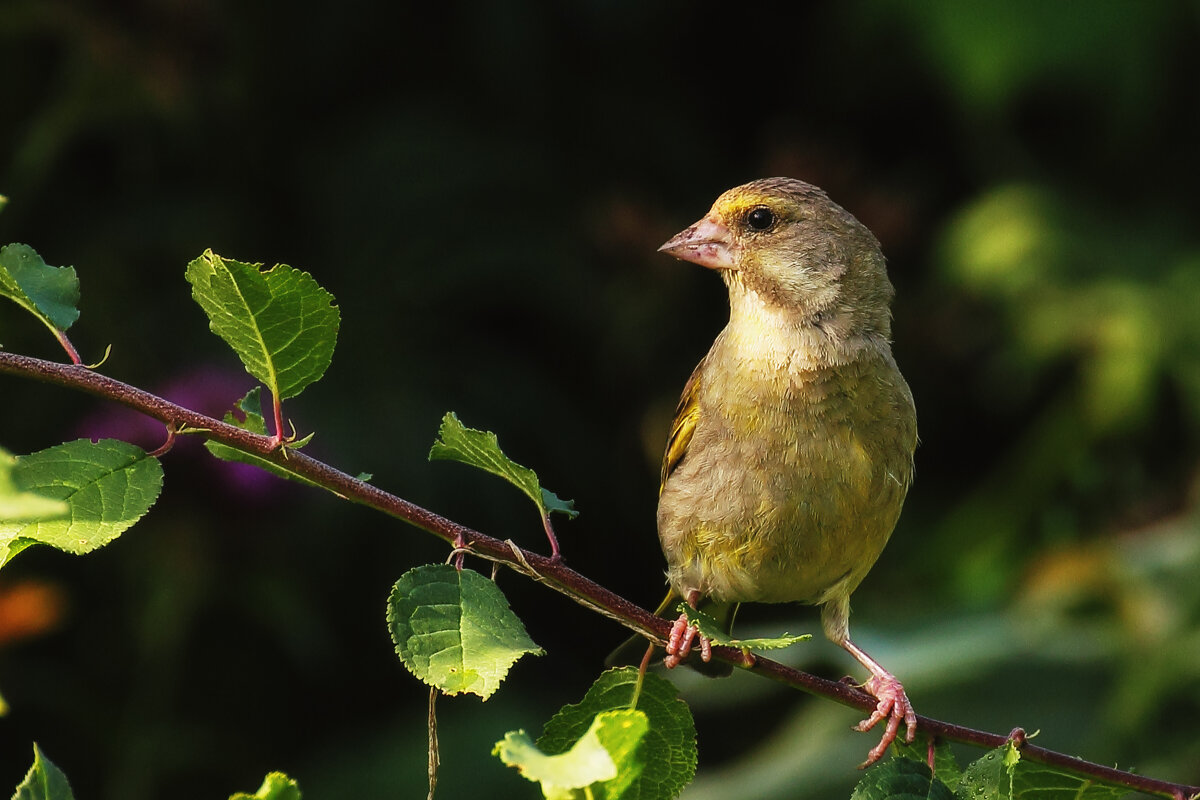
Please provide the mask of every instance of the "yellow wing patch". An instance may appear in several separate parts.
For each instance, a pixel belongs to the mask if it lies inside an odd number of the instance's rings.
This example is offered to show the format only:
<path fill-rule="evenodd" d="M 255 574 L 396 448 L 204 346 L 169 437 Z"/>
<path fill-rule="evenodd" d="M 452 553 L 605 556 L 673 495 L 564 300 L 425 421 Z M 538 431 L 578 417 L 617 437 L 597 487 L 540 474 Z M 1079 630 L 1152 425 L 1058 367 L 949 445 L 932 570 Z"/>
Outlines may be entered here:
<path fill-rule="evenodd" d="M 703 361 L 693 372 L 686 383 L 673 420 L 662 464 L 660 478 L 660 495 L 668 477 L 686 454 L 692 438 L 699 415 L 698 395 L 700 383 L 699 377 Z"/>

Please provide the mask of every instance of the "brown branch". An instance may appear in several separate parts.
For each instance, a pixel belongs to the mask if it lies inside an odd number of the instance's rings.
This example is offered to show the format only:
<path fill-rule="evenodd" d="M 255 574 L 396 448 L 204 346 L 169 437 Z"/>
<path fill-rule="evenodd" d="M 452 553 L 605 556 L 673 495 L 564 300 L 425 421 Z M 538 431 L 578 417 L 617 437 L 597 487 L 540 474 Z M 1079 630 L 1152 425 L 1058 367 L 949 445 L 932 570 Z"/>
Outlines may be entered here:
<path fill-rule="evenodd" d="M 258 435 L 188 409 L 82 366 L 62 364 L 0 351 L 0 371 L 78 390 L 128 406 L 177 430 L 188 428 L 204 437 L 259 456 L 317 484 L 342 497 L 367 506 L 414 525 L 476 555 L 503 564 L 567 596 L 573 600 L 661 644 L 668 636 L 671 623 L 628 601 L 571 569 L 561 561 L 523 550 L 510 541 L 501 541 L 456 523 L 296 451 L 281 449 L 273 436 Z M 1175 800 L 1200 797 L 1200 787 L 1158 780 L 1090 762 L 1030 744 L 1016 731 L 1008 735 L 989 733 L 921 716 L 917 726 L 928 736 L 992 749 L 1013 740 L 1024 759 L 1118 786 Z M 749 669 L 768 678 L 865 712 L 875 709 L 876 699 L 845 683 L 827 680 L 759 656 Z M 744 667 L 742 651 L 726 647 L 713 647 L 714 657 Z"/>

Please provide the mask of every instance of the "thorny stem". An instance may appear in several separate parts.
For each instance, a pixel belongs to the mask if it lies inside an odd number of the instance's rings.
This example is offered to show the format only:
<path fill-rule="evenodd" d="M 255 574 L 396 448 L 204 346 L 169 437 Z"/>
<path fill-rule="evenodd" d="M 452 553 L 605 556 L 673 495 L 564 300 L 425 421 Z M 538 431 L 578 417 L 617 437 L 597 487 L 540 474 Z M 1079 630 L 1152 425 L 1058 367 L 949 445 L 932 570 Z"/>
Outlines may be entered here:
<path fill-rule="evenodd" d="M 562 561 L 520 549 L 510 541 L 502 541 L 459 524 L 296 451 L 283 452 L 274 437 L 255 434 L 175 404 L 157 396 L 78 365 L 67 365 L 0 351 L 0 372 L 67 387 L 122 404 L 179 429 L 185 426 L 204 437 L 256 455 L 288 469 L 339 496 L 403 520 L 477 556 L 505 564 L 661 645 L 669 634 L 671 624 L 574 571 Z M 1024 742 L 1018 737 L 977 730 L 918 715 L 918 728 L 929 736 L 991 749 L 1013 740 L 1024 759 L 1111 784 L 1174 800 L 1200 797 L 1200 786 L 1171 783 L 1090 762 Z M 715 645 L 712 656 L 784 684 L 864 712 L 873 710 L 877 700 L 859 689 L 800 671 L 760 656 L 748 668 L 739 649 Z"/>

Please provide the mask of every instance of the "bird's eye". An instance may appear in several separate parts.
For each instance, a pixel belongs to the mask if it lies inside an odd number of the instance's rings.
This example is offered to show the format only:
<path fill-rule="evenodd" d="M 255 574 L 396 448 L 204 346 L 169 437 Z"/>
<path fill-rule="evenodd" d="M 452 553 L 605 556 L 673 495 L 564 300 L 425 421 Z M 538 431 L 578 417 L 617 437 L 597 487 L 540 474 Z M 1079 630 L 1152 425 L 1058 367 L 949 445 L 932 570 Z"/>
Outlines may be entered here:
<path fill-rule="evenodd" d="M 764 231 L 768 229 L 775 223 L 776 219 L 775 215 L 770 209 L 765 206 L 757 206 L 748 212 L 745 219 L 748 226 L 752 229 L 758 231 Z"/>

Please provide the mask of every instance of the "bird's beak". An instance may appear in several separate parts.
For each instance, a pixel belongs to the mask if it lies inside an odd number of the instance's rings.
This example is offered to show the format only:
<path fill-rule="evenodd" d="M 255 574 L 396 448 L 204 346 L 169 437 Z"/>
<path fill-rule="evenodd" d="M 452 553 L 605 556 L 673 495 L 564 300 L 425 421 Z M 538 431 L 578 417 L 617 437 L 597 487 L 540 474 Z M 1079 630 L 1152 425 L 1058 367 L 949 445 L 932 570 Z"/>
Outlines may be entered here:
<path fill-rule="evenodd" d="M 736 269 L 737 246 L 728 227 L 716 217 L 709 215 L 678 234 L 661 246 L 658 250 L 680 259 L 713 269 Z"/>

